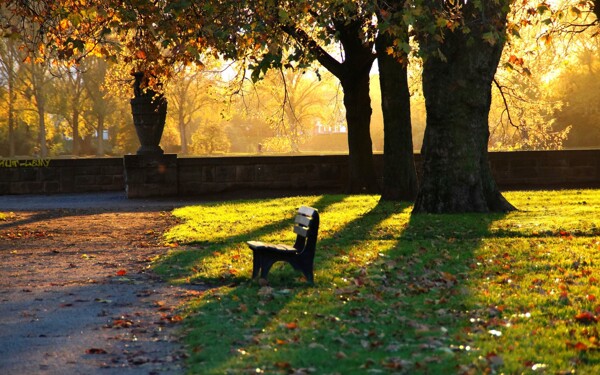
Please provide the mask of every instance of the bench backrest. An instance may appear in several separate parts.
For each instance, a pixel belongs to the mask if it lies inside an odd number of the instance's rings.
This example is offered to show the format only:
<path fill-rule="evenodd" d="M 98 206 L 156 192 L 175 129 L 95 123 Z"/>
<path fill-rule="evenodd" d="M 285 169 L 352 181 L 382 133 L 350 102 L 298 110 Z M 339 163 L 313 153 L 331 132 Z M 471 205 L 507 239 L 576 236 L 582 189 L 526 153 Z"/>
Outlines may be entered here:
<path fill-rule="evenodd" d="M 315 250 L 319 226 L 319 215 L 317 210 L 311 207 L 301 206 L 295 218 L 294 231 L 297 235 L 296 241 L 293 247 L 300 251 L 309 250 Z"/>

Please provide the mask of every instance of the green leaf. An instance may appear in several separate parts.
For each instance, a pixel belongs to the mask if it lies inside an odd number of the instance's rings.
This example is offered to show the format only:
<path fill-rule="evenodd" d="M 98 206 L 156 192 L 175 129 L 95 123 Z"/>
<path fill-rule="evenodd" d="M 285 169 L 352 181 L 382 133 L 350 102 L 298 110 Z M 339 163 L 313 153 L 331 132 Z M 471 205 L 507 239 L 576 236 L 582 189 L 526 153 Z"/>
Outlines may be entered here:
<path fill-rule="evenodd" d="M 547 11 L 549 11 L 550 10 L 548 6 L 545 4 L 540 4 L 537 8 L 537 12 L 542 15 L 543 14 Z"/>
<path fill-rule="evenodd" d="M 288 23 L 290 20 L 289 14 L 285 10 L 280 8 L 278 11 L 278 15 L 281 22 L 286 23 Z"/>
<path fill-rule="evenodd" d="M 498 35 L 495 32 L 491 31 L 486 33 L 485 32 L 482 36 L 482 39 L 486 42 L 492 46 L 493 46 L 497 43 L 498 39 Z"/>

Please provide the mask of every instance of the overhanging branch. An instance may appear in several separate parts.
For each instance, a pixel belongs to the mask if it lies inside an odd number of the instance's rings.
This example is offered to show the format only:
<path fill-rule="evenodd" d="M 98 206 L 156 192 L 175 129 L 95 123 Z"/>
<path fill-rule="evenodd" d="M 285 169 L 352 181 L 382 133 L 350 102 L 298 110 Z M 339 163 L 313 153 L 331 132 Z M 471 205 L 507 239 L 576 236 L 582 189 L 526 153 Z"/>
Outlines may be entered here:
<path fill-rule="evenodd" d="M 280 26 L 281 30 L 292 37 L 301 45 L 315 55 L 320 64 L 337 77 L 339 78 L 343 75 L 342 64 L 334 58 L 325 50 L 303 30 L 295 26 L 289 25 Z"/>
<path fill-rule="evenodd" d="M 499 83 L 495 77 L 493 80 L 501 95 L 505 108 L 505 112 L 507 113 L 507 117 L 510 125 L 518 129 L 519 129 L 519 126 L 515 124 L 512 120 L 511 114 L 507 100 L 504 93 L 503 88 Z"/>

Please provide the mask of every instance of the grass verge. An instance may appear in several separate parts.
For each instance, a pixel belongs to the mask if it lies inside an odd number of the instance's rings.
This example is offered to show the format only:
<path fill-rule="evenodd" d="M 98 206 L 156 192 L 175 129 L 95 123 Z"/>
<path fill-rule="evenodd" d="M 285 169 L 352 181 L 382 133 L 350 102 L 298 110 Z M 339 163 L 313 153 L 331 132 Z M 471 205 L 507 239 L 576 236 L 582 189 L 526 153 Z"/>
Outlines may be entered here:
<path fill-rule="evenodd" d="M 330 374 L 370 373 L 546 373 L 551 374 L 600 373 L 600 335 L 597 328 L 600 312 L 600 190 L 537 192 L 510 192 L 505 196 L 521 210 L 510 214 L 410 215 L 411 205 L 378 201 L 378 197 L 332 195 L 206 204 L 178 209 L 172 213 L 181 222 L 164 235 L 167 242 L 180 244 L 154 265 L 156 270 L 175 283 L 204 283 L 211 287 L 184 308 L 190 372 L 203 374 L 244 373 L 307 373 Z M 248 240 L 293 243 L 291 224 L 296 208 L 303 204 L 318 208 L 321 216 L 314 286 L 309 286 L 286 264 L 277 264 L 269 274 L 269 287 L 261 287 L 251 280 L 251 252 L 244 243 Z"/>

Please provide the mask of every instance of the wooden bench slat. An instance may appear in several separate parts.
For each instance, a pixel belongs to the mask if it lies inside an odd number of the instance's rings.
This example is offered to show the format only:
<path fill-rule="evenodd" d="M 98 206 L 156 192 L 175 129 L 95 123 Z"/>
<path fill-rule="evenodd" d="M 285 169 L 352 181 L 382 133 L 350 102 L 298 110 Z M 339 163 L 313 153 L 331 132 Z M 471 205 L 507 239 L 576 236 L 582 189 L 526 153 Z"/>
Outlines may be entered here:
<path fill-rule="evenodd" d="M 298 235 L 305 237 L 307 237 L 308 233 L 308 228 L 299 225 L 295 225 L 293 231 Z"/>
<path fill-rule="evenodd" d="M 295 223 L 299 224 L 306 227 L 310 226 L 310 223 L 311 219 L 312 218 L 301 215 L 297 215 L 295 219 Z"/>
<path fill-rule="evenodd" d="M 316 209 L 309 207 L 305 206 L 301 206 L 298 210 L 298 213 L 307 216 L 312 216 Z"/>

